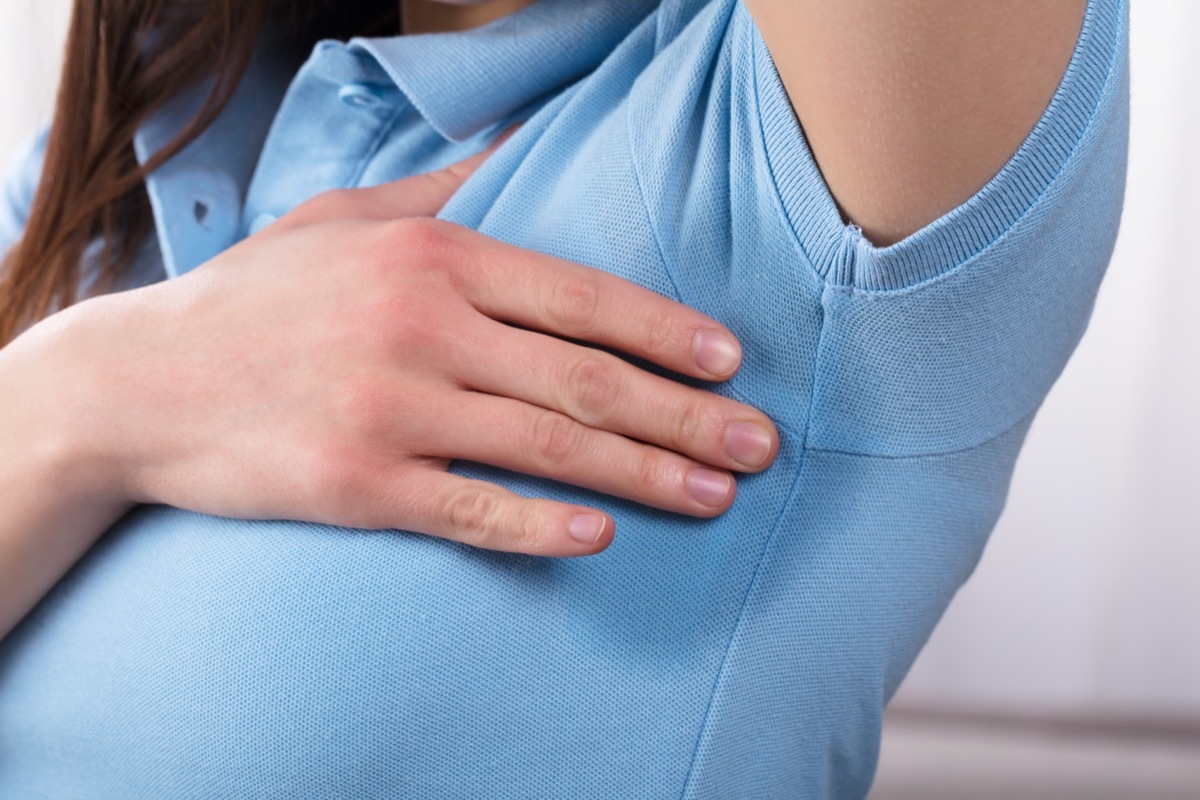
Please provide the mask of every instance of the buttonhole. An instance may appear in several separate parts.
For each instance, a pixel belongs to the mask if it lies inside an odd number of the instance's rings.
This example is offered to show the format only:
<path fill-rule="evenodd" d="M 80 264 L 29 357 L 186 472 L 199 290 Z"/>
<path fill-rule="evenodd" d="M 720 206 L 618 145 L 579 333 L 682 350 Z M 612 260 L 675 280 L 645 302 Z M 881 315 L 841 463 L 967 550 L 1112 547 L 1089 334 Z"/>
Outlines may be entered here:
<path fill-rule="evenodd" d="M 196 222 L 202 226 L 204 226 L 209 212 L 209 206 L 201 200 L 195 200 L 193 207 L 193 212 Z"/>

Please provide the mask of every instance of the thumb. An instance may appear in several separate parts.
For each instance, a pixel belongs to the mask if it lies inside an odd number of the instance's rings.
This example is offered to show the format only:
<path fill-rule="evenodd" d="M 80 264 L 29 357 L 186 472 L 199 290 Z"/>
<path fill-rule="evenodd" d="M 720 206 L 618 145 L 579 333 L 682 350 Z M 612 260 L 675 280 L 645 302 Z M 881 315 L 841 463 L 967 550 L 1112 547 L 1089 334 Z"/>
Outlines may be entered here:
<path fill-rule="evenodd" d="M 408 217 L 434 217 L 464 183 L 518 127 L 514 125 L 503 133 L 483 151 L 442 169 L 354 191 L 350 199 L 354 207 L 349 215 L 361 218 L 386 220 Z"/>
<path fill-rule="evenodd" d="M 371 219 L 380 221 L 410 217 L 433 217 L 467 179 L 519 127 L 515 125 L 505 131 L 483 151 L 442 169 L 366 188 L 333 190 L 319 194 L 298 206 L 264 231 L 279 232 L 325 221 L 343 219 Z"/>

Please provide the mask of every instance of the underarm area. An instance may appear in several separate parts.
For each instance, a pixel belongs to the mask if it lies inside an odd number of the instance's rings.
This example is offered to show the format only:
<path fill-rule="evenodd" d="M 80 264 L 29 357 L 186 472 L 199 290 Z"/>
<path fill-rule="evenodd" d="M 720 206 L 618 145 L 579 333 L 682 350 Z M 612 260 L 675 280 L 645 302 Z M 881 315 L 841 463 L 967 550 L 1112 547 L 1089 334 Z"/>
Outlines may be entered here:
<path fill-rule="evenodd" d="M 1001 169 L 1026 138 L 1049 103 L 1065 71 L 1079 35 L 1087 0 L 1014 0 L 1002 3 L 966 0 L 744 0 L 770 52 L 824 178 L 846 221 L 858 224 L 871 242 L 881 246 L 899 241 L 967 200 Z"/>

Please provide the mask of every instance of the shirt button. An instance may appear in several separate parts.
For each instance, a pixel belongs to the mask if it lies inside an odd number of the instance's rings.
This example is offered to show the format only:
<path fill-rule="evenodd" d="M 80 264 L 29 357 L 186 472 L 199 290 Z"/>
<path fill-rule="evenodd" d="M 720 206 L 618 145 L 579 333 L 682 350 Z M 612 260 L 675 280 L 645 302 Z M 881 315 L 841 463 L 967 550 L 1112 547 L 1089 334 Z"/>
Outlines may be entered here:
<path fill-rule="evenodd" d="M 382 99 L 377 91 L 368 85 L 357 83 L 351 83 L 341 87 L 338 93 L 339 99 L 347 105 L 362 108 L 370 108 L 380 103 Z"/>
<path fill-rule="evenodd" d="M 277 217 L 270 213 L 261 213 L 254 218 L 249 228 L 249 234 L 254 235 L 269 225 L 276 221 Z"/>
<path fill-rule="evenodd" d="M 212 198 L 204 196 L 194 199 L 192 207 L 193 216 L 198 226 L 205 230 L 210 230 L 209 216 L 214 204 Z"/>

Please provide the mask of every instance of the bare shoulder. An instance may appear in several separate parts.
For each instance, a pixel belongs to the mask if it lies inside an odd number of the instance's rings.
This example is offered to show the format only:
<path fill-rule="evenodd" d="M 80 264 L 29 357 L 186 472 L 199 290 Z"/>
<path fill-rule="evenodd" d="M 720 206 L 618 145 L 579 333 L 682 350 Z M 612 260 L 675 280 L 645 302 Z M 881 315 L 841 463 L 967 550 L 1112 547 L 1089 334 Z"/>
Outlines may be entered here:
<path fill-rule="evenodd" d="M 1017 150 L 1047 106 L 1070 60 L 1083 20 L 1086 0 L 799 0 L 744 0 L 766 43 L 824 177 L 845 218 L 861 226 L 869 239 L 880 246 L 900 240 L 965 201 L 988 181 Z"/>

